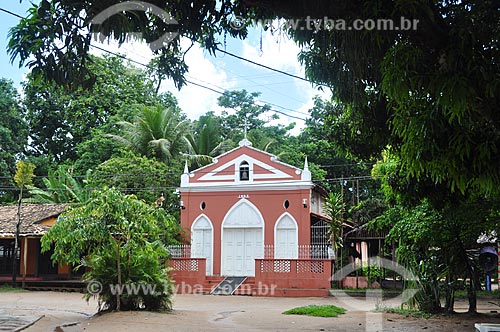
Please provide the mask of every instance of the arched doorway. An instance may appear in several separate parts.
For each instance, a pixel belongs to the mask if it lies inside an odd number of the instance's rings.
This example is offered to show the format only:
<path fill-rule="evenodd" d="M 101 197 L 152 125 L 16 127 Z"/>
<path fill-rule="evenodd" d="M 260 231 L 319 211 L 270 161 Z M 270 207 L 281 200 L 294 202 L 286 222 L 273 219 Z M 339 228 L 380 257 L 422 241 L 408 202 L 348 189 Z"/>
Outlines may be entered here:
<path fill-rule="evenodd" d="M 245 199 L 242 199 L 231 208 L 224 218 L 222 226 L 222 275 L 231 276 L 255 276 L 255 258 L 262 258 L 264 250 L 264 220 L 259 210 L 251 203 Z"/>
<path fill-rule="evenodd" d="M 284 213 L 278 220 L 275 226 L 274 258 L 283 258 L 294 259 L 298 258 L 298 239 L 297 224 L 295 220 L 289 213 Z"/>
<path fill-rule="evenodd" d="M 208 218 L 204 215 L 200 215 L 192 225 L 191 236 L 191 258 L 206 258 L 206 275 L 213 275 L 213 228 L 212 224 Z"/>

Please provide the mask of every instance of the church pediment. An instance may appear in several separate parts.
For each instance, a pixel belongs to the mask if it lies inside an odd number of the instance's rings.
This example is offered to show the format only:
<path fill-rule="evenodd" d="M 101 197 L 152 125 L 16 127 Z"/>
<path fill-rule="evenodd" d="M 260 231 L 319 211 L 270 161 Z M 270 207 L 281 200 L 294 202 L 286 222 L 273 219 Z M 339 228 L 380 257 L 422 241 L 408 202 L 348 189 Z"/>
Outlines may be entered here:
<path fill-rule="evenodd" d="M 263 151 L 247 146 L 242 146 L 222 155 L 214 159 L 213 163 L 209 165 L 187 173 L 187 169 L 183 175 L 181 187 L 204 185 L 216 186 L 221 185 L 225 186 L 235 184 L 240 185 L 264 183 L 290 183 L 304 181 L 310 181 L 310 177 L 305 179 L 304 176 L 310 174 L 308 169 L 302 170 L 293 166 L 278 161 L 275 156 Z"/>

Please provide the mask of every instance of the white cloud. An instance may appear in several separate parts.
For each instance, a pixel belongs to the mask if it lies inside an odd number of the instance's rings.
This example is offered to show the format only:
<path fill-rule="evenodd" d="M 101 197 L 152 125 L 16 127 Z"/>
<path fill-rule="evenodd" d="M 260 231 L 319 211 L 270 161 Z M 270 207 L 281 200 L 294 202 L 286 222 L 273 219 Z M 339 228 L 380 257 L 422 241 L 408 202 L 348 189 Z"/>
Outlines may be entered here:
<path fill-rule="evenodd" d="M 247 59 L 260 63 L 273 68 L 288 72 L 295 75 L 303 77 L 304 70 L 298 61 L 297 56 L 300 49 L 295 43 L 286 36 L 282 35 L 274 35 L 269 32 L 262 32 L 262 50 L 260 46 L 260 37 L 255 40 L 251 41 L 247 39 L 243 41 L 243 45 L 242 56 Z M 249 63 L 244 63 L 249 66 L 255 66 Z"/>
<path fill-rule="evenodd" d="M 201 115 L 209 111 L 216 111 L 220 109 L 217 105 L 217 93 L 189 83 L 179 91 L 175 86 L 172 80 L 163 81 L 159 92 L 171 91 L 177 99 L 181 108 L 187 115 L 191 119 L 196 119 Z M 226 82 L 227 76 L 224 70 L 216 68 L 210 59 L 198 44 L 195 44 L 186 55 L 185 61 L 189 68 L 189 70 L 186 76 L 187 80 L 206 86 L 210 87 L 218 91 L 231 88 L 235 84 Z M 140 63 L 146 64 L 153 58 L 153 54 L 145 43 L 137 42 L 132 42 L 124 44 L 120 46 L 115 42 L 101 44 L 95 44 L 109 51 L 123 55 L 128 59 L 136 61 Z M 101 55 L 107 53 L 92 47 L 92 54 Z M 186 49 L 190 45 L 189 41 L 183 39 L 182 46 Z M 214 86 L 210 84 L 212 82 L 221 82 Z"/>
<path fill-rule="evenodd" d="M 188 52 L 185 59 L 189 69 L 186 78 L 190 81 L 212 88 L 218 91 L 233 89 L 241 89 L 243 84 L 248 83 L 243 76 L 245 71 L 239 70 L 233 66 L 226 69 L 228 65 L 224 57 L 213 58 L 196 43 Z M 250 38 L 241 42 L 241 49 L 232 50 L 245 58 L 304 78 L 304 69 L 297 60 L 299 48 L 295 43 L 286 37 L 278 37 L 265 32 L 262 37 L 262 54 L 260 51 L 259 38 Z M 266 93 L 263 100 L 293 109 L 301 113 L 296 113 L 273 106 L 274 109 L 302 118 L 306 118 L 309 109 L 313 107 L 313 96 L 318 95 L 325 99 L 329 99 L 332 95 L 326 88 L 323 92 L 314 88 L 307 82 L 284 76 L 278 80 L 290 80 L 291 85 L 274 85 L 270 93 L 264 83 L 261 87 Z M 220 114 L 221 109 L 217 104 L 218 93 L 188 83 L 180 91 L 174 86 L 173 81 L 169 80 L 162 83 L 160 91 L 170 91 L 178 100 L 180 106 L 190 119 L 195 119 L 209 111 L 215 111 L 216 114 Z M 141 63 L 148 63 L 154 56 L 145 43 L 133 42 L 124 44 L 120 48 L 116 43 L 102 44 L 97 44 L 108 50 L 122 54 L 128 58 Z M 287 124 L 295 122 L 296 126 L 292 132 L 295 136 L 305 127 L 305 122 L 297 119 L 287 117 L 280 114 L 280 120 L 271 122 L 271 124 Z M 241 64 L 248 68 L 256 68 L 260 74 L 273 74 L 267 70 L 242 61 Z M 294 106 L 276 100 L 286 95 L 294 97 L 295 102 L 291 101 Z M 189 41 L 183 39 L 182 44 L 185 49 L 190 45 Z M 104 52 L 93 49 L 93 54 L 101 54 Z M 258 89 L 259 83 L 264 81 L 254 78 Z M 272 76 L 280 76 L 279 72 Z"/>
<path fill-rule="evenodd" d="M 186 79 L 195 83 L 212 88 L 212 89 L 222 92 L 227 89 L 234 87 L 235 81 L 229 82 L 226 73 L 223 68 L 216 67 L 213 63 L 214 60 L 196 43 L 189 51 L 186 56 L 185 60 L 189 68 Z M 174 85 L 172 81 L 168 81 L 162 84 L 161 91 L 171 91 L 177 98 L 180 106 L 190 119 L 196 119 L 201 115 L 209 111 L 214 111 L 220 114 L 220 108 L 217 104 L 217 98 L 221 95 L 215 92 L 189 83 L 179 91 Z"/>

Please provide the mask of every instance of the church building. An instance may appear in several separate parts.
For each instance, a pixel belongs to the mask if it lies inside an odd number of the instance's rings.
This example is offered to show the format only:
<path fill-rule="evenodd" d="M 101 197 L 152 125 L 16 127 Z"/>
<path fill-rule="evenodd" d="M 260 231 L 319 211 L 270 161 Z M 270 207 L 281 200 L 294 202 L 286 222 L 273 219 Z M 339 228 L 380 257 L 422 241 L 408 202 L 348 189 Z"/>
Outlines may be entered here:
<path fill-rule="evenodd" d="M 186 164 L 179 189 L 181 196 L 181 225 L 189 235 L 190 243 L 187 253 L 173 258 L 174 279 L 178 282 L 188 280 L 191 268 L 203 266 L 204 270 L 197 271 L 201 278 L 190 279 L 210 284 L 211 279 L 214 286 L 226 278 L 239 277 L 238 283 L 253 283 L 249 293 L 258 293 L 256 283 L 272 283 L 281 293 L 274 296 L 285 295 L 288 288 L 288 295 L 301 296 L 294 289 L 323 289 L 329 288 L 329 278 L 331 271 L 331 257 L 328 257 L 327 217 L 323 215 L 322 206 L 325 191 L 313 183 L 306 158 L 302 169 L 280 162 L 274 155 L 257 149 L 246 138 L 239 142 L 238 147 L 213 159 L 211 164 L 189 172 Z M 302 277 L 302 281 L 292 280 Z"/>

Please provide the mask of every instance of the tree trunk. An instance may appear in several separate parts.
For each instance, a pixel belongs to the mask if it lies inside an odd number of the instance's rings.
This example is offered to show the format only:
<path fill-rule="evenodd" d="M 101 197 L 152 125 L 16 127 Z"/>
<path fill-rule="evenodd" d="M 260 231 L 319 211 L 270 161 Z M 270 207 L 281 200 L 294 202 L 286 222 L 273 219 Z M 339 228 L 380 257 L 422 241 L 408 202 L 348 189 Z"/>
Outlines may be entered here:
<path fill-rule="evenodd" d="M 22 201 L 23 189 L 21 186 L 20 190 L 18 202 L 18 206 L 17 219 L 15 234 L 15 241 L 13 257 L 12 268 L 12 283 L 13 287 L 17 287 L 17 254 L 19 246 L 19 238 L 21 223 L 21 207 Z"/>
<path fill-rule="evenodd" d="M 470 283 L 468 291 L 469 308 L 468 311 L 470 313 L 476 313 L 477 311 L 477 301 L 476 286 L 474 280 L 474 271 L 470 269 Z"/>
<path fill-rule="evenodd" d="M 445 306 L 445 310 L 447 314 L 452 314 L 454 310 L 454 303 L 455 289 L 455 285 L 454 278 L 447 276 L 446 279 L 446 285 Z"/>

